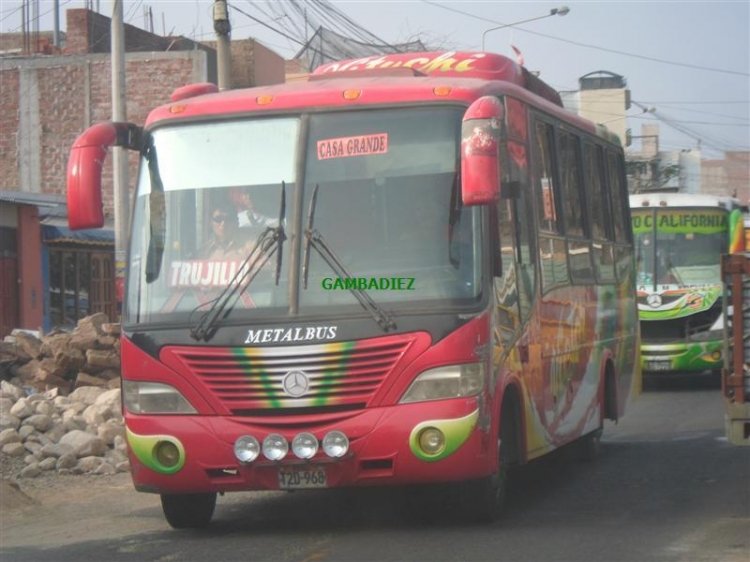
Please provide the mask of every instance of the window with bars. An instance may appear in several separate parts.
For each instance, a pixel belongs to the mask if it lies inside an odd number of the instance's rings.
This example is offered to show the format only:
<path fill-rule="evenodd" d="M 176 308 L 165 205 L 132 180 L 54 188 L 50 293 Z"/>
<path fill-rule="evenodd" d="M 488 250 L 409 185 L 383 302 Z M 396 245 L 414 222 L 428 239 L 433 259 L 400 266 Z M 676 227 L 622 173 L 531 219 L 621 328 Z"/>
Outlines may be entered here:
<path fill-rule="evenodd" d="M 116 302 L 114 290 L 114 271 L 113 256 L 112 252 L 93 251 L 87 248 L 49 247 L 49 269 L 50 319 L 52 326 L 72 326 L 85 316 L 103 311 L 111 321 L 116 321 Z"/>

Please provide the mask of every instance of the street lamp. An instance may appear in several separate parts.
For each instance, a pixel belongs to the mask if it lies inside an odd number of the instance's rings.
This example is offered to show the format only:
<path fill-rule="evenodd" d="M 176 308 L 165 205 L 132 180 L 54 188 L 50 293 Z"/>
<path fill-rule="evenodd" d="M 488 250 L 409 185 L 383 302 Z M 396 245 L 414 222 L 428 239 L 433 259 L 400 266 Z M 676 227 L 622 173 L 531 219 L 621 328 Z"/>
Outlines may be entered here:
<path fill-rule="evenodd" d="M 485 51 L 485 37 L 488 32 L 508 27 L 510 27 L 556 15 L 563 16 L 569 13 L 570 9 L 566 6 L 563 6 L 551 9 L 549 13 L 545 15 L 516 22 L 509 24 L 504 24 L 485 30 L 482 36 L 482 51 Z"/>

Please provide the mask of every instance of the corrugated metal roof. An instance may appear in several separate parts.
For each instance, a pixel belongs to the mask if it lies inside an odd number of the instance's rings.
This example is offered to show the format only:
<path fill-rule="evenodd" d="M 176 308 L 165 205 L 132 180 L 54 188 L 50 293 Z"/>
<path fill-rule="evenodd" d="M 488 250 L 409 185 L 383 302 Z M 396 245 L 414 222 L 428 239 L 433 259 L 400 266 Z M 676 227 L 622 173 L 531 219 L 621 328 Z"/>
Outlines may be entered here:
<path fill-rule="evenodd" d="M 42 193 L 18 191 L 6 191 L 0 190 L 0 202 L 6 202 L 21 205 L 32 205 L 48 207 L 54 207 L 67 204 L 65 196 L 61 195 Z"/>

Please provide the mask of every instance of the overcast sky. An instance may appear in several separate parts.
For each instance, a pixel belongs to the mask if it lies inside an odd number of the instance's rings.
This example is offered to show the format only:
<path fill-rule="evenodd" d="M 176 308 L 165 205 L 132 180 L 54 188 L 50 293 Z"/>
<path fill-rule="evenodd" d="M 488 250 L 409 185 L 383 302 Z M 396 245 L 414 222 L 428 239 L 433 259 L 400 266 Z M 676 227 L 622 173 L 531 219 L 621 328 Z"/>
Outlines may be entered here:
<path fill-rule="evenodd" d="M 511 43 L 522 52 L 528 69 L 540 71 L 540 77 L 559 90 L 578 90 L 578 78 L 593 71 L 606 70 L 625 76 L 633 100 L 656 109 L 655 114 L 645 114 L 635 105 L 629 111 L 628 125 L 637 136 L 643 123 L 659 123 L 662 150 L 695 149 L 700 137 L 703 158 L 720 158 L 723 150 L 750 150 L 750 1 L 729 2 L 603 1 L 582 2 L 401 0 L 354 0 L 334 2 L 335 6 L 379 38 L 394 43 L 420 37 L 424 43 L 457 50 L 480 50 L 483 32 L 495 26 L 542 16 L 563 4 L 571 8 L 567 16 L 552 16 L 517 26 L 489 32 L 486 36 L 486 50 L 512 56 Z M 153 9 L 155 33 L 169 32 L 206 40 L 213 38 L 211 16 L 212 0 L 125 0 L 126 22 L 144 27 L 144 5 Z M 293 56 L 301 45 L 249 18 L 249 14 L 280 30 L 282 21 L 270 21 L 264 13 L 265 2 L 229 0 L 233 31 L 233 39 L 256 38 L 286 58 Z M 4 32 L 21 30 L 21 0 L 0 0 L 0 29 Z M 40 0 L 40 30 L 52 29 L 52 0 Z M 111 16 L 111 0 L 90 0 L 104 15 Z M 61 0 L 62 10 L 87 5 L 83 0 Z M 672 129 L 664 120 L 675 124 L 689 134 Z"/>

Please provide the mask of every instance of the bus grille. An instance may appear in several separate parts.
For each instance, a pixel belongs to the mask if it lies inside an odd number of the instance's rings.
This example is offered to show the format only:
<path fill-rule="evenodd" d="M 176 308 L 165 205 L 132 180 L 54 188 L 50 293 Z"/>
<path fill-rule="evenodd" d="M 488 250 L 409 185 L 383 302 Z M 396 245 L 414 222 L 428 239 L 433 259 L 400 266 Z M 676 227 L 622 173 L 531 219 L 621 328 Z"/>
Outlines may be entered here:
<path fill-rule="evenodd" d="M 372 398 L 409 348 L 415 338 L 397 336 L 386 342 L 375 340 L 303 346 L 263 348 L 169 348 L 163 351 L 172 356 L 202 383 L 206 391 L 212 395 L 234 415 L 274 414 L 279 415 L 334 411 L 356 410 L 366 407 Z M 295 397 L 294 381 L 308 389 L 301 396 Z M 290 377 L 290 373 L 301 373 L 302 377 Z"/>
<path fill-rule="evenodd" d="M 641 321 L 641 337 L 644 342 L 653 343 L 670 343 L 676 340 L 685 340 L 698 333 L 707 331 L 718 319 L 722 312 L 722 305 L 719 301 L 710 308 L 690 316 L 674 319 Z"/>

